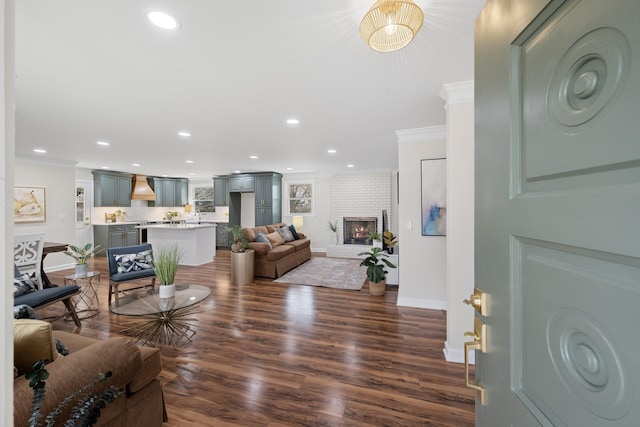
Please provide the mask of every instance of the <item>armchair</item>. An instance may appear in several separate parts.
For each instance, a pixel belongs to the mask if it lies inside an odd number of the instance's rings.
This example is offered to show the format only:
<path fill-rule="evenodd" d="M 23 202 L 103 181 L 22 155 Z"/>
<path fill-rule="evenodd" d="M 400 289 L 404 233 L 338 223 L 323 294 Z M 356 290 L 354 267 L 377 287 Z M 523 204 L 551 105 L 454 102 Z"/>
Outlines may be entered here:
<path fill-rule="evenodd" d="M 119 286 L 124 283 L 137 282 L 137 286 L 129 288 L 130 290 L 148 287 L 155 288 L 156 275 L 151 260 L 152 244 L 142 244 L 130 246 L 111 248 L 107 249 L 108 266 L 110 279 L 109 286 L 108 304 L 111 305 L 112 295 L 114 296 L 115 302 L 117 305 L 119 296 Z M 140 286 L 139 279 L 151 278 L 151 282 Z"/>

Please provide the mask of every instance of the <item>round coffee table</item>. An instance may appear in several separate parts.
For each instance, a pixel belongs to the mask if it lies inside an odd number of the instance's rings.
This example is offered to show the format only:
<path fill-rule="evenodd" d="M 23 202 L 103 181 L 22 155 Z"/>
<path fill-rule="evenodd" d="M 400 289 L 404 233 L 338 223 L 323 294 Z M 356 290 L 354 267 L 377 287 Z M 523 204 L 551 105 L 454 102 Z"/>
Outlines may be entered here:
<path fill-rule="evenodd" d="M 136 317 L 131 326 L 122 331 L 133 336 L 144 345 L 149 344 L 156 346 L 160 344 L 169 344 L 175 347 L 187 345 L 195 333 L 189 322 L 198 321 L 192 315 L 200 312 L 196 305 L 208 297 L 212 291 L 208 287 L 194 284 L 176 284 L 175 297 L 167 298 L 159 298 L 158 289 L 131 291 L 125 296 L 120 298 L 108 308 L 114 314 Z"/>

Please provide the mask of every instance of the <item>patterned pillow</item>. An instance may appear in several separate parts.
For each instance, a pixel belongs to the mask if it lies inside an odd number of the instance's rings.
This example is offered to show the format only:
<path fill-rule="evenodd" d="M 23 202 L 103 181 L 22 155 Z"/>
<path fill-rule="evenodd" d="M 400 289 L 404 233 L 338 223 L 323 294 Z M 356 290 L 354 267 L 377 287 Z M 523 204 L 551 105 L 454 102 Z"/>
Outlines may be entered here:
<path fill-rule="evenodd" d="M 277 228 L 276 230 L 281 236 L 284 240 L 284 242 L 290 242 L 294 240 L 295 240 L 293 235 L 288 227 L 284 226 L 286 227 Z"/>
<path fill-rule="evenodd" d="M 257 242 L 261 242 L 266 243 L 268 244 L 270 249 L 272 248 L 271 242 L 267 238 L 265 234 L 261 232 L 258 232 L 255 238 L 256 243 Z"/>
<path fill-rule="evenodd" d="M 117 273 L 123 273 L 144 270 L 149 269 L 153 269 L 153 264 L 152 251 L 148 250 L 137 253 L 127 254 L 118 254 L 114 255 L 117 266 Z"/>
<path fill-rule="evenodd" d="M 31 292 L 36 291 L 36 285 L 32 281 L 29 275 L 26 273 L 21 276 L 14 278 L 14 298 Z"/>

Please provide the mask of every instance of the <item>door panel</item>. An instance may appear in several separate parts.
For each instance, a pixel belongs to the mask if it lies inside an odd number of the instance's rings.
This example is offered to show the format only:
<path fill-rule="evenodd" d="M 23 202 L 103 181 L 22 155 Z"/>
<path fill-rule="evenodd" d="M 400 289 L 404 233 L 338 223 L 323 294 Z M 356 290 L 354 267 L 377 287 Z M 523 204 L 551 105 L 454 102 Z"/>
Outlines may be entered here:
<path fill-rule="evenodd" d="M 640 237 L 640 144 L 639 135 L 640 63 L 640 2 L 583 0 L 549 1 L 490 0 L 477 21 L 476 30 L 476 269 L 476 287 L 488 293 L 488 316 L 477 315 L 487 326 L 487 353 L 476 352 L 476 380 L 486 391 L 486 405 L 476 404 L 476 426 L 637 426 L 640 418 L 640 370 L 637 365 L 640 341 L 633 338 L 635 326 L 640 322 Z"/>

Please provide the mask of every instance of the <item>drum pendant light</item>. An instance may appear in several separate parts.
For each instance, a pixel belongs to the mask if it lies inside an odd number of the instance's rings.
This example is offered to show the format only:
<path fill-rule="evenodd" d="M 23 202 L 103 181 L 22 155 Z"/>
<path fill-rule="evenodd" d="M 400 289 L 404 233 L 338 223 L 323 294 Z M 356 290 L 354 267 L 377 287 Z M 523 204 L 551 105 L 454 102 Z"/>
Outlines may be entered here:
<path fill-rule="evenodd" d="M 421 9 L 411 0 L 378 0 L 370 9 L 361 21 L 360 28 L 360 34 L 367 44 L 373 49 L 379 52 L 390 52 L 398 50 L 408 45 L 418 32 L 424 21 L 424 15 Z"/>

